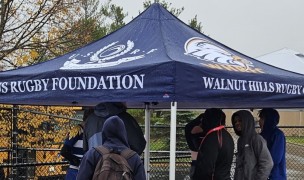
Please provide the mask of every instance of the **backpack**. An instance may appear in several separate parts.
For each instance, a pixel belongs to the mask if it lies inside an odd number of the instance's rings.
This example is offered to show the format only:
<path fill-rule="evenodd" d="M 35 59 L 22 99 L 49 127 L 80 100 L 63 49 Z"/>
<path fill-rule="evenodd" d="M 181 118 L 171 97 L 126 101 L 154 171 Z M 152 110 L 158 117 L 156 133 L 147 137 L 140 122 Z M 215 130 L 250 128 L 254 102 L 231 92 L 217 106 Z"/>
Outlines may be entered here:
<path fill-rule="evenodd" d="M 127 159 L 128 159 L 133 156 L 136 152 L 130 149 L 123 150 L 120 154 L 112 151 L 103 146 L 95 147 L 95 148 L 102 156 L 102 157 L 97 164 L 93 175 L 93 180 L 132 180 L 133 178 L 133 172 L 127 161 Z"/>

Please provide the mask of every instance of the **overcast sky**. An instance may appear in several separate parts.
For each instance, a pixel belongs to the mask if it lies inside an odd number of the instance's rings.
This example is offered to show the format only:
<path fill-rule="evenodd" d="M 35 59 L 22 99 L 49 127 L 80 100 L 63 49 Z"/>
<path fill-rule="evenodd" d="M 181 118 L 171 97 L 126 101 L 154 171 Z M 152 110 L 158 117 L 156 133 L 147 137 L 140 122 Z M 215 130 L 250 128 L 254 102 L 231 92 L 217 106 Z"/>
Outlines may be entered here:
<path fill-rule="evenodd" d="M 187 24 L 190 19 L 197 15 L 198 21 L 202 23 L 204 33 L 214 39 L 244 54 L 252 57 L 256 57 L 285 48 L 292 49 L 304 54 L 304 0 L 165 0 L 169 3 L 172 3 L 171 7 L 179 8 L 184 7 L 185 9 L 182 14 L 178 17 Z M 139 14 L 139 11 L 143 12 L 143 4 L 144 0 L 112 0 L 113 3 L 122 7 L 129 14 L 125 21 L 128 22 Z"/>

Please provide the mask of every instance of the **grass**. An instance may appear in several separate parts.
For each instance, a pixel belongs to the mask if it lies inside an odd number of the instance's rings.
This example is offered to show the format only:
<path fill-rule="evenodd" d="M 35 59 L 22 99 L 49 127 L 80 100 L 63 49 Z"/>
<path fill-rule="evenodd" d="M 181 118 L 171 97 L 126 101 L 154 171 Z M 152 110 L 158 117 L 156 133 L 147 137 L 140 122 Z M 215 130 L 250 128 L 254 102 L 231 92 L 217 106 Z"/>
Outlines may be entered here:
<path fill-rule="evenodd" d="M 297 144 L 304 145 L 304 137 L 302 136 L 303 137 L 293 136 L 290 136 L 286 137 L 286 142 L 291 143 Z"/>

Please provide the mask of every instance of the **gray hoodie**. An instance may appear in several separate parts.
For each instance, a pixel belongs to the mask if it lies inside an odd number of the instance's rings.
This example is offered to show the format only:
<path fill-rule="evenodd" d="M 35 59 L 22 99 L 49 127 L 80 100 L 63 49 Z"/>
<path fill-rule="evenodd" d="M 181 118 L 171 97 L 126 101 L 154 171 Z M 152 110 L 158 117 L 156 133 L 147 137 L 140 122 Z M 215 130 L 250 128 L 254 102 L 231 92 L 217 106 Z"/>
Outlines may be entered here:
<path fill-rule="evenodd" d="M 236 160 L 236 165 L 234 177 L 235 180 L 267 180 L 273 166 L 273 162 L 265 140 L 264 141 L 263 137 L 256 133 L 255 128 L 254 119 L 252 115 L 249 111 L 243 110 L 235 112 L 232 116 L 232 121 L 233 127 L 236 133 L 239 137 L 237 144 L 237 151 L 238 149 Z M 235 123 L 233 120 L 235 116 L 239 116 L 241 120 L 241 133 L 235 129 Z"/>

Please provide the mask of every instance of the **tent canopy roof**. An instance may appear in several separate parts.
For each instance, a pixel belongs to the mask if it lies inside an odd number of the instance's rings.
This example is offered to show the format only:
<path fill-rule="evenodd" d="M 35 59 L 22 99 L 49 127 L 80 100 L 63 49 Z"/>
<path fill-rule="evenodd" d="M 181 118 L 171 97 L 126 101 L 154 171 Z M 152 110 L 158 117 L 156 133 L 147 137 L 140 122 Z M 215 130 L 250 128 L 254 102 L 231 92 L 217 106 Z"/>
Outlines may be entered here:
<path fill-rule="evenodd" d="M 211 107 L 230 108 L 281 107 L 288 108 L 304 106 L 303 81 L 304 76 L 267 65 L 232 49 L 189 27 L 157 3 L 155 3 L 124 27 L 96 41 L 76 50 L 40 64 L 0 73 L 0 103 L 9 104 L 52 105 L 79 106 L 92 106 L 102 102 L 115 102 L 120 101 L 127 102 L 129 107 L 144 107 L 145 102 L 151 103 L 154 108 L 168 108 L 173 101 L 178 102 L 178 108 L 206 108 Z"/>

